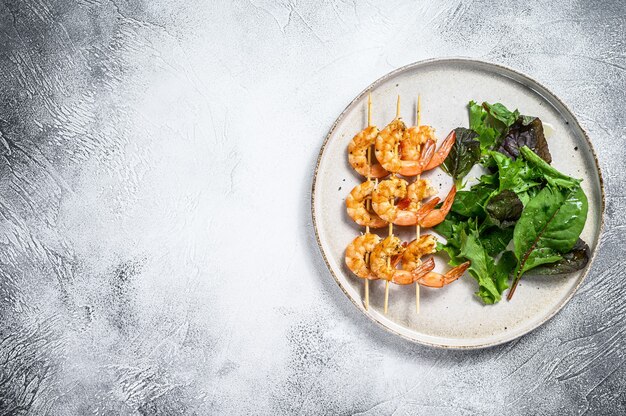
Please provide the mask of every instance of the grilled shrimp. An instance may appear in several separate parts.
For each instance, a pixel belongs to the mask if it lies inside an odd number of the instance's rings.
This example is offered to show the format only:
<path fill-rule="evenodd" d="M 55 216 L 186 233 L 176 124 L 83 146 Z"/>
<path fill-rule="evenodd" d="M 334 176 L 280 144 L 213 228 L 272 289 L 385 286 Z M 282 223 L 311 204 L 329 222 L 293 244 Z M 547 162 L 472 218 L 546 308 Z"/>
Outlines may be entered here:
<path fill-rule="evenodd" d="M 372 193 L 372 207 L 377 214 L 384 220 L 399 225 L 412 225 L 416 224 L 417 218 L 416 212 L 402 209 L 395 204 L 395 199 L 398 198 L 402 199 L 406 197 L 407 193 L 407 182 L 403 179 L 394 177 L 381 181 Z"/>
<path fill-rule="evenodd" d="M 375 154 L 377 159 L 386 170 L 395 173 L 399 172 L 401 168 L 401 159 L 396 151 L 396 147 L 399 146 L 404 137 L 406 129 L 406 126 L 402 120 L 398 118 L 395 119 L 382 130 L 379 133 L 375 141 Z"/>
<path fill-rule="evenodd" d="M 421 151 L 421 147 L 429 141 L 429 140 L 436 141 L 434 133 L 434 128 L 426 125 L 419 126 L 413 126 L 407 129 L 404 139 L 400 144 L 399 151 L 400 149 L 400 155 L 402 160 L 411 160 L 416 161 L 420 159 Z"/>
<path fill-rule="evenodd" d="M 416 215 L 421 226 L 427 228 L 433 227 L 439 224 L 444 220 L 451 208 L 457 191 L 456 187 L 454 184 L 450 191 L 446 197 L 440 209 L 434 209 L 436 205 L 440 202 L 440 198 L 436 197 L 426 203 L 417 211 Z"/>
<path fill-rule="evenodd" d="M 376 156 L 383 168 L 390 172 L 397 173 L 406 176 L 414 176 L 420 174 L 429 163 L 434 154 L 434 142 L 431 143 L 427 142 L 423 147 L 417 160 L 402 160 L 400 153 L 400 146 L 408 150 L 409 145 L 403 146 L 402 143 L 406 137 L 406 126 L 400 118 L 394 120 L 381 131 L 376 138 L 375 151 Z M 405 150 L 406 153 L 415 154 L 417 149 L 411 151 Z"/>
<path fill-rule="evenodd" d="M 346 200 L 347 214 L 358 224 L 364 226 L 368 226 L 372 228 L 380 228 L 386 226 L 387 222 L 380 217 L 375 213 L 367 209 L 366 204 L 366 200 L 370 198 L 375 187 L 375 183 L 372 181 L 366 181 L 357 186 L 351 191 Z"/>
<path fill-rule="evenodd" d="M 436 253 L 436 238 L 430 234 L 424 234 L 418 239 L 414 240 L 406 246 L 402 256 L 402 270 L 412 271 L 418 268 L 422 263 L 421 258 L 426 255 Z"/>
<path fill-rule="evenodd" d="M 421 266 L 413 271 L 401 270 L 396 269 L 395 266 L 399 257 L 403 252 L 404 248 L 398 236 L 390 235 L 375 246 L 370 256 L 370 270 L 378 277 L 382 279 L 387 280 L 400 285 L 407 285 L 413 283 L 429 272 L 434 268 L 434 263 Z"/>
<path fill-rule="evenodd" d="M 436 203 L 426 210 L 418 210 L 417 205 L 420 200 L 426 197 L 432 196 L 436 191 L 431 187 L 429 180 L 420 180 L 413 183 L 407 187 L 407 182 L 403 179 L 396 177 L 392 177 L 386 180 L 381 181 L 372 193 L 372 207 L 379 217 L 388 222 L 391 222 L 397 225 L 406 226 L 416 225 L 420 219 L 420 211 L 422 216 L 428 215 L 433 209 Z M 399 198 L 398 204 L 395 204 L 395 198 Z"/>
<path fill-rule="evenodd" d="M 389 173 L 378 162 L 374 163 L 370 166 L 367 157 L 367 149 L 374 145 L 379 132 L 375 126 L 369 126 L 355 135 L 348 146 L 348 158 L 351 165 L 357 172 L 366 177 L 368 176 L 368 168 L 369 170 L 369 176 L 373 178 L 380 178 L 385 176 Z"/>
<path fill-rule="evenodd" d="M 460 278 L 469 267 L 471 263 L 468 261 L 458 266 L 453 268 L 443 275 L 432 271 L 427 272 L 422 274 L 416 281 L 421 285 L 434 288 L 440 288 Z M 431 271 L 434 265 L 434 261 L 432 257 L 421 265 L 424 269 L 428 268 L 427 264 L 432 263 Z"/>
<path fill-rule="evenodd" d="M 430 181 L 426 179 L 421 178 L 408 185 L 407 190 L 407 197 L 401 200 L 397 204 L 398 208 L 403 210 L 418 211 L 420 202 L 425 198 L 429 198 L 437 194 L 437 190 L 432 187 Z"/>
<path fill-rule="evenodd" d="M 432 156 L 427 164 L 422 171 L 427 171 L 439 166 L 443 163 L 455 143 L 456 137 L 455 131 L 453 129 L 449 134 L 444 140 L 438 150 L 434 152 L 433 156 Z M 433 146 L 435 145 L 435 141 L 430 138 L 425 146 L 428 146 L 429 142 Z"/>
<path fill-rule="evenodd" d="M 356 275 L 361 278 L 366 278 L 370 280 L 378 279 L 370 270 L 367 257 L 368 253 L 372 252 L 374 248 L 381 240 L 379 236 L 375 234 L 366 233 L 366 234 L 356 237 L 348 246 L 346 250 L 345 261 L 348 268 Z"/>

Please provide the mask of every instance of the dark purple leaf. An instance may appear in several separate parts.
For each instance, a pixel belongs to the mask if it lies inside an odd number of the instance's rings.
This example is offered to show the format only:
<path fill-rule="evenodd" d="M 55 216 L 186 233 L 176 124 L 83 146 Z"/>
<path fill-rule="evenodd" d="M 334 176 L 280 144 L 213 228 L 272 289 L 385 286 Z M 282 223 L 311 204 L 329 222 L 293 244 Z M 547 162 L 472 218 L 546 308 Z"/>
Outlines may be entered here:
<path fill-rule="evenodd" d="M 521 146 L 527 146 L 545 161 L 550 164 L 552 160 L 544 134 L 541 120 L 537 117 L 521 116 L 516 121 L 509 129 L 497 151 L 513 159 L 518 158 Z"/>

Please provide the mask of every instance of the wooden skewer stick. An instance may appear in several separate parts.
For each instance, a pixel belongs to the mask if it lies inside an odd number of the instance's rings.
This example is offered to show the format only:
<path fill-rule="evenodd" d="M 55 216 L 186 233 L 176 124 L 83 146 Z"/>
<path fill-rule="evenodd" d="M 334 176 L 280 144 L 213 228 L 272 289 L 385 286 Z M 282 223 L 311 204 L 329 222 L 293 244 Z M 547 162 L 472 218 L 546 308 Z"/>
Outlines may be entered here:
<path fill-rule="evenodd" d="M 389 280 L 386 280 L 385 290 L 384 313 L 387 314 L 388 309 L 389 287 Z M 401 105 L 400 95 L 398 95 L 397 100 L 396 115 L 396 119 L 400 119 L 400 103 Z M 389 221 L 389 232 L 388 234 L 390 238 L 393 234 L 393 223 Z M 387 258 L 387 266 L 390 267 L 391 258 Z M 394 151 L 397 156 L 398 153 L 398 145 L 396 145 Z M 393 206 L 394 201 L 391 201 Z"/>
<path fill-rule="evenodd" d="M 369 310 L 369 278 L 365 278 L 365 306 L 366 310 Z M 368 166 L 367 177 L 368 183 L 371 179 L 371 145 L 367 150 L 367 156 Z M 367 118 L 369 128 L 371 125 L 371 107 L 372 103 L 371 98 L 371 91 L 368 95 Z M 366 253 L 365 261 L 369 266 L 370 253 Z M 366 202 L 366 207 L 369 211 L 371 204 L 371 200 L 368 199 Z M 369 224 L 366 228 L 366 234 L 370 234 Z"/>
<path fill-rule="evenodd" d="M 417 281 L 415 284 L 415 293 L 416 297 L 415 299 L 416 313 L 419 314 L 420 310 L 420 286 Z M 420 125 L 421 107 L 421 97 L 418 93 L 417 105 L 416 110 L 416 121 L 418 129 Z M 416 240 L 420 240 L 420 226 L 419 221 L 416 225 Z M 421 174 L 418 174 L 416 178 L 416 182 L 420 181 L 421 177 Z M 417 201 L 417 209 L 421 208 L 420 207 L 421 201 Z M 418 153 L 421 149 L 418 143 Z"/>

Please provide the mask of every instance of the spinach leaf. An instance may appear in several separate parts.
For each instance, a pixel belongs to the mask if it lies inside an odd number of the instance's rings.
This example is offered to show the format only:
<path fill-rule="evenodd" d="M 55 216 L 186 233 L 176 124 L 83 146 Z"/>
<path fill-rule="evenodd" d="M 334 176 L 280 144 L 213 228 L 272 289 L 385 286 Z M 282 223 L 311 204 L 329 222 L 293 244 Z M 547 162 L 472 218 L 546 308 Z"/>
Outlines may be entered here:
<path fill-rule="evenodd" d="M 442 165 L 443 170 L 451 176 L 457 182 L 464 178 L 469 171 L 479 159 L 481 154 L 480 147 L 480 143 L 476 138 L 478 135 L 474 131 L 463 128 L 458 128 L 454 130 L 456 138 L 453 146 Z"/>
<path fill-rule="evenodd" d="M 514 252 L 518 262 L 515 271 L 515 280 L 507 299 L 511 299 L 518 281 L 525 272 L 543 264 L 552 263 L 562 259 L 562 254 L 566 253 L 574 247 L 584 226 L 587 217 L 588 205 L 587 198 L 579 185 L 571 189 L 563 189 L 548 184 L 534 198 L 529 201 L 515 227 L 513 239 L 514 243 Z"/>
<path fill-rule="evenodd" d="M 578 186 L 581 180 L 572 178 L 560 172 L 543 160 L 529 148 L 526 146 L 520 147 L 520 153 L 527 162 L 531 166 L 542 175 L 547 182 L 552 185 L 563 188 L 570 188 Z"/>
<path fill-rule="evenodd" d="M 510 190 L 504 190 L 489 199 L 489 201 L 485 207 L 485 210 L 492 220 L 492 223 L 500 228 L 505 228 L 513 226 L 520 217 L 523 209 L 523 204 L 516 194 L 516 193 Z"/>
<path fill-rule="evenodd" d="M 526 146 L 533 150 L 538 156 L 549 164 L 552 160 L 544 134 L 541 120 L 536 117 L 521 116 L 510 127 L 497 151 L 515 160 L 519 155 L 521 146 Z"/>
<path fill-rule="evenodd" d="M 446 238 L 448 240 L 451 238 L 454 232 L 454 227 L 456 224 L 456 222 L 450 218 L 451 214 L 448 214 L 443 222 L 434 227 L 434 230 L 439 234 Z M 444 245 L 441 245 L 437 250 L 441 250 Z M 445 244 L 448 245 L 450 244 Z"/>
<path fill-rule="evenodd" d="M 572 250 L 562 255 L 562 259 L 552 264 L 545 264 L 533 269 L 529 273 L 533 275 L 555 275 L 575 272 L 584 268 L 588 263 L 590 254 L 590 250 L 587 244 L 583 240 L 579 238 Z"/>

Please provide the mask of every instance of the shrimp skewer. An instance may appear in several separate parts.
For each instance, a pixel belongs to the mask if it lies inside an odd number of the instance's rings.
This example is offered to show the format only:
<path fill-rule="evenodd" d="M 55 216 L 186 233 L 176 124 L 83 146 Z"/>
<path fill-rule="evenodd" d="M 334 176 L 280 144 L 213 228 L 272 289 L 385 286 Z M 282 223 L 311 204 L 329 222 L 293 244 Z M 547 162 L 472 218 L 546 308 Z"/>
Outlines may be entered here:
<path fill-rule="evenodd" d="M 375 228 L 384 227 L 387 223 L 371 211 L 371 193 L 377 183 L 371 181 L 371 147 L 373 143 L 363 145 L 359 152 L 364 153 L 366 158 L 365 165 L 357 159 L 358 167 L 366 168 L 358 171 L 367 177 L 367 181 L 355 187 L 345 200 L 348 214 L 357 224 L 365 226 L 365 234 L 355 238 L 346 248 L 345 263 L 352 272 L 359 277 L 365 279 L 365 308 L 369 310 L 369 280 L 379 278 L 371 272 L 369 265 L 371 252 L 380 241 L 380 237 L 370 233 L 370 227 Z M 367 115 L 368 127 L 356 136 L 350 144 L 349 149 L 350 153 L 349 157 L 351 164 L 355 166 L 354 146 L 364 144 L 358 141 L 370 132 L 375 130 L 377 135 L 377 129 L 371 126 L 371 93 L 368 97 Z"/>
<path fill-rule="evenodd" d="M 368 169 L 367 173 L 367 177 L 368 183 L 371 179 L 371 172 L 372 174 L 371 165 L 371 153 L 372 147 L 371 143 L 368 144 L 366 153 Z M 372 103 L 371 96 L 371 91 L 368 95 L 367 116 L 367 120 L 368 128 L 371 127 L 371 107 Z M 366 310 L 369 310 L 369 279 L 365 279 L 365 306 Z M 364 259 L 368 268 L 369 268 L 369 263 L 371 250 L 365 253 Z M 366 203 L 366 208 L 368 212 L 371 211 L 371 197 Z M 366 225 L 366 234 L 369 234 L 370 227 Z M 377 240 L 379 241 L 379 237 Z"/>
<path fill-rule="evenodd" d="M 396 111 L 396 117 L 394 121 L 389 125 L 394 125 L 394 123 L 399 123 L 400 129 L 402 129 L 405 127 L 403 123 L 400 118 L 400 95 L 397 96 Z M 388 309 L 389 287 L 389 283 L 390 279 L 386 279 L 385 286 L 384 313 L 387 314 Z M 393 150 L 392 159 L 397 159 L 398 149 L 399 143 L 401 139 L 401 135 L 399 140 L 396 140 L 397 134 L 393 134 L 394 143 Z M 388 237 L 385 241 L 390 240 L 393 242 L 396 240 L 392 240 L 393 234 L 393 222 L 389 222 L 389 228 Z M 381 137 L 380 133 L 378 137 L 377 137 L 375 149 L 378 158 L 378 150 L 379 140 Z M 391 258 L 387 256 L 386 261 L 387 269 L 391 269 Z M 393 198 L 389 199 L 393 207 L 394 200 Z M 382 165 L 382 160 L 380 159 L 381 163 Z M 372 198 L 372 203 L 374 202 Z M 395 254 L 400 254 L 399 252 Z M 404 133 L 403 129 L 402 134 Z M 395 270 L 395 264 L 394 267 Z"/>
<path fill-rule="evenodd" d="M 421 96 L 418 94 L 416 113 L 416 131 L 413 135 L 411 128 L 409 134 L 410 140 L 416 140 L 417 154 L 421 153 L 421 145 L 424 144 L 432 137 L 434 138 L 434 129 L 429 126 L 420 126 L 421 106 Z M 415 289 L 416 314 L 419 314 L 420 306 L 420 285 L 416 282 Z M 418 245 L 421 238 L 420 237 L 420 225 L 418 220 L 416 227 L 416 241 Z M 419 210 L 421 201 L 423 198 L 416 199 L 416 209 Z M 421 174 L 418 174 L 414 183 L 417 184 L 421 183 Z M 410 157 L 414 155 L 406 155 Z M 433 243 L 433 245 L 433 251 L 435 248 Z M 415 264 L 416 267 L 420 265 Z M 404 261 L 403 263 L 403 269 L 404 267 Z M 432 159 L 431 155 L 430 159 Z"/>

